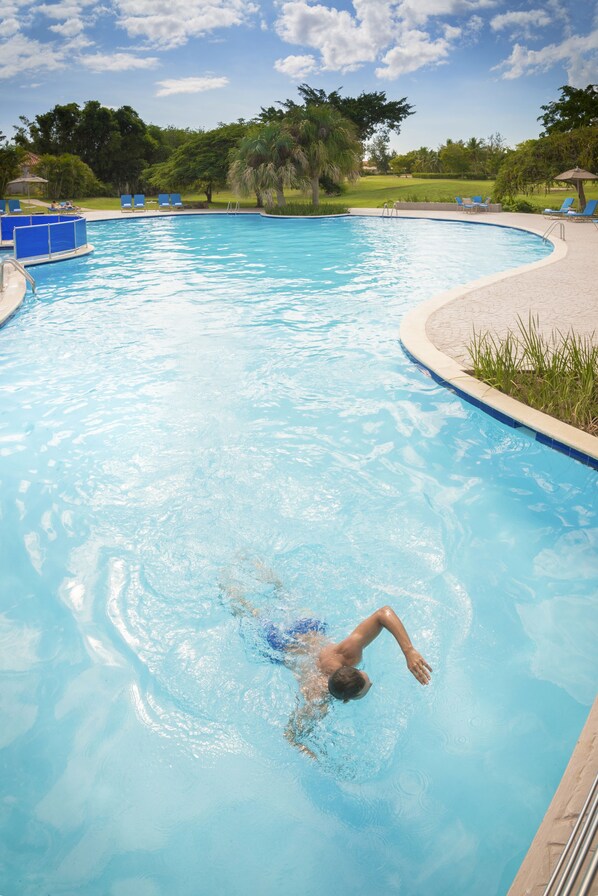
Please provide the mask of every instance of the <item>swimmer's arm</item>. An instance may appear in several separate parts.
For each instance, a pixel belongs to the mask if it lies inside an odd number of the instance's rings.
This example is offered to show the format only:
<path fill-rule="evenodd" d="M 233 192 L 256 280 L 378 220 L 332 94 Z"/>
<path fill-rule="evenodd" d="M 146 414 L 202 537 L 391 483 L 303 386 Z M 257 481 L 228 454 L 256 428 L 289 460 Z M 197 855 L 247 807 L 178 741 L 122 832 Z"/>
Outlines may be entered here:
<path fill-rule="evenodd" d="M 424 685 L 429 683 L 432 669 L 427 662 L 414 647 L 402 622 L 393 609 L 387 605 L 377 610 L 356 627 L 352 634 L 338 645 L 338 649 L 347 659 L 350 665 L 354 665 L 361 660 L 362 651 L 385 629 L 393 635 L 404 655 L 409 669 L 417 680 Z"/>
<path fill-rule="evenodd" d="M 325 717 L 328 711 L 329 705 L 327 701 L 320 701 L 316 703 L 307 702 L 297 707 L 291 716 L 285 730 L 285 737 L 290 744 L 311 758 L 317 760 L 316 754 L 308 747 L 303 743 L 303 739 L 309 736 L 313 731 L 315 724 Z"/>
<path fill-rule="evenodd" d="M 234 616 L 243 617 L 251 616 L 258 617 L 260 614 L 256 607 L 245 598 L 243 590 L 237 584 L 224 581 L 220 581 L 219 586 L 220 597 L 226 604 Z"/>

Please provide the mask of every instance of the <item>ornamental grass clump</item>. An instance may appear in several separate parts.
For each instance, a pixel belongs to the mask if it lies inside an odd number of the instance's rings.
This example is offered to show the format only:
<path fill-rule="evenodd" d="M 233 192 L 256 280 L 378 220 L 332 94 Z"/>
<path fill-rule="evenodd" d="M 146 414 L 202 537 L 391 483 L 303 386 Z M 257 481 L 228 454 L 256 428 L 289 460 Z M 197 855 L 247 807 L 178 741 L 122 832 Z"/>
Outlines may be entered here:
<path fill-rule="evenodd" d="M 469 350 L 473 365 L 472 375 L 516 399 L 594 435 L 598 435 L 598 345 L 594 336 L 580 336 L 571 331 L 566 334 L 554 330 L 549 339 L 540 332 L 538 318 L 531 315 L 526 325 L 521 318 L 517 318 L 518 332 L 509 331 L 503 339 L 487 332 L 479 333 L 474 330 Z"/>

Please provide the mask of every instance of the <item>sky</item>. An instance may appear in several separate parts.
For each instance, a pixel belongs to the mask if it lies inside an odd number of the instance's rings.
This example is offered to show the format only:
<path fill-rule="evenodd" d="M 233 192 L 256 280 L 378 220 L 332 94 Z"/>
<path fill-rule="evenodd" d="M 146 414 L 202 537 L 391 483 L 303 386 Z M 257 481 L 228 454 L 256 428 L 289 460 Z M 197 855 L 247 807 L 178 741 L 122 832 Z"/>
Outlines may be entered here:
<path fill-rule="evenodd" d="M 447 139 L 486 138 L 498 131 L 510 146 L 539 135 L 541 106 L 558 98 L 561 85 L 581 87 L 598 82 L 598 0 L 388 0 L 150 0 L 3 0 L 0 15 L 0 131 L 10 138 L 21 114 L 30 119 L 58 104 L 95 99 L 108 106 L 131 105 L 147 123 L 209 129 L 219 123 L 254 117 L 261 107 L 289 98 L 299 99 L 295 88 L 301 83 L 355 97 L 363 91 L 385 91 L 388 100 L 406 98 L 416 109 L 390 143 L 400 153 L 423 146 L 436 148 Z"/>

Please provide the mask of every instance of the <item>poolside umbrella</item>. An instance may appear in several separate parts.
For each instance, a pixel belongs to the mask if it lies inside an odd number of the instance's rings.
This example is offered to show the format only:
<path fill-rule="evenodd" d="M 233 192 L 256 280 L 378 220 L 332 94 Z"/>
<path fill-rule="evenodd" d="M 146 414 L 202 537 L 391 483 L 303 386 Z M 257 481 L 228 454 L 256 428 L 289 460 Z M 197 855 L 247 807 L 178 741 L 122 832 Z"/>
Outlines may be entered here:
<path fill-rule="evenodd" d="M 31 184 L 46 184 L 49 182 L 45 179 L 34 175 L 25 175 L 8 182 L 7 188 L 14 186 L 26 184 L 27 186 L 27 198 L 29 203 L 30 197 L 30 190 Z"/>
<path fill-rule="evenodd" d="M 578 167 L 562 173 L 555 177 L 555 180 L 572 182 L 577 190 L 581 211 L 585 210 L 586 201 L 583 186 L 583 181 L 588 180 L 598 180 L 598 176 Z"/>

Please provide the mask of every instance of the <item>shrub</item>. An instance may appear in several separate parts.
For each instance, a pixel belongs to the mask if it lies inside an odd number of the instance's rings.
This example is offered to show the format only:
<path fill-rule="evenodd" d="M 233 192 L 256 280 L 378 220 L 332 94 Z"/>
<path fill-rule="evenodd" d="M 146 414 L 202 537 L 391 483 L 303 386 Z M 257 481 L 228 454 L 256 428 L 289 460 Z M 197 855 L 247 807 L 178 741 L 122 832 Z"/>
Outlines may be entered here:
<path fill-rule="evenodd" d="M 413 177 L 416 178 L 434 180 L 471 180 L 473 179 L 477 181 L 492 180 L 492 177 L 484 174 L 470 172 L 466 173 L 446 172 L 413 172 Z"/>
<path fill-rule="evenodd" d="M 519 199 L 503 205 L 503 211 L 519 212 L 524 213 L 534 213 L 539 210 L 527 200 Z"/>
<path fill-rule="evenodd" d="M 287 216 L 320 216 L 344 214 L 348 214 L 348 208 L 339 204 L 332 204 L 328 203 L 316 206 L 305 203 L 289 203 L 282 207 L 267 207 L 266 212 L 272 215 Z"/>
<path fill-rule="evenodd" d="M 598 435 L 598 348 L 594 335 L 582 337 L 571 331 L 566 334 L 553 332 L 549 340 L 539 332 L 539 319 L 530 315 L 527 325 L 518 317 L 518 333 L 508 332 L 504 340 L 487 333 L 474 333 L 469 349 L 473 364 L 473 375 L 495 388 L 535 408 L 594 435 Z"/>

